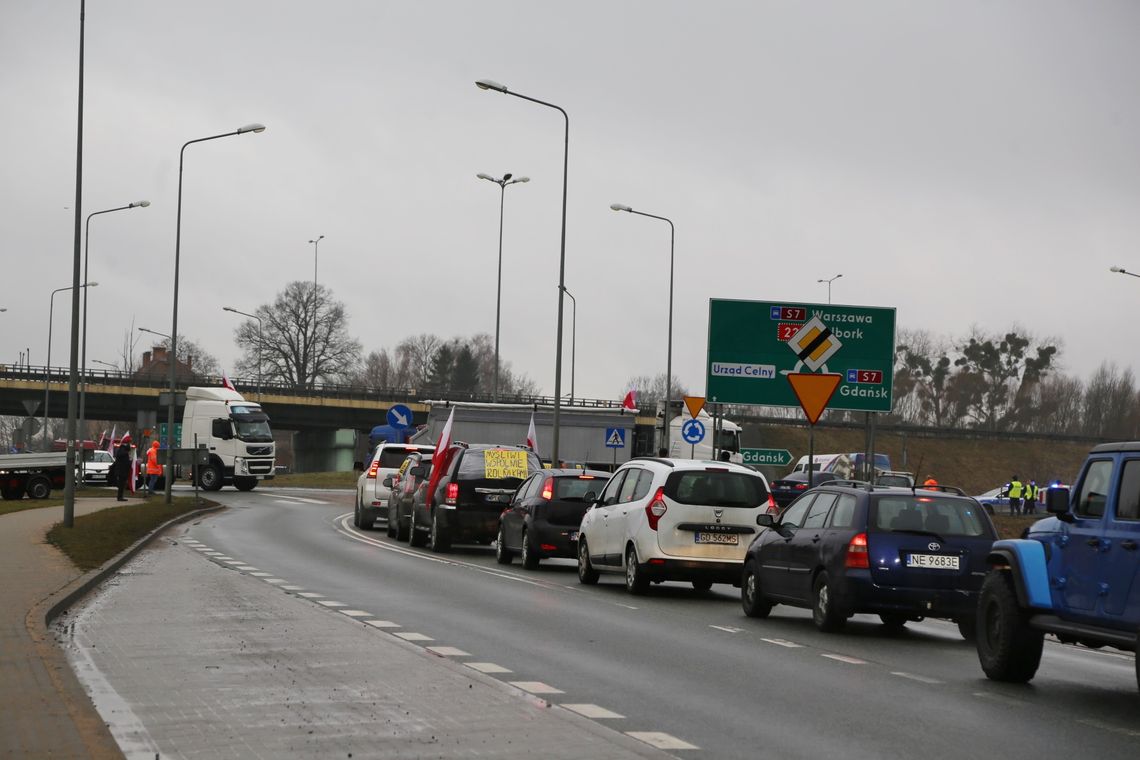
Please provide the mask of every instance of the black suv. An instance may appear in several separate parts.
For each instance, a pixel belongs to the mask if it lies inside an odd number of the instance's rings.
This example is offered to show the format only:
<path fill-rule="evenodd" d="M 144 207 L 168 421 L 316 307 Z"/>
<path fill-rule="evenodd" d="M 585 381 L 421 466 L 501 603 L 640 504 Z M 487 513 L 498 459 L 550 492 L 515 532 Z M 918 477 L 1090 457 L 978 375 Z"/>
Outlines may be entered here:
<path fill-rule="evenodd" d="M 776 603 L 812 608 L 815 625 L 822 631 L 838 630 L 855 613 L 877 613 L 886 627 L 900 629 L 909 620 L 936 617 L 953 619 L 966 639 L 974 638 L 977 600 L 996 533 L 987 513 L 977 502 L 957 489 L 941 486 L 913 489 L 838 482 L 816 487 L 793 502 L 778 518 L 761 514 L 756 521 L 769 529 L 760 532 L 747 551 L 742 584 L 742 603 L 746 615 L 765 618 Z"/>
<path fill-rule="evenodd" d="M 410 543 L 414 546 L 428 545 L 435 552 L 449 551 L 452 541 L 489 544 L 497 537 L 500 515 L 510 502 L 519 485 L 531 475 L 544 469 L 540 460 L 528 447 L 504 446 L 456 442 L 444 453 L 440 465 L 442 472 L 432 494 L 427 493 L 427 488 L 419 488 L 414 494 Z"/>

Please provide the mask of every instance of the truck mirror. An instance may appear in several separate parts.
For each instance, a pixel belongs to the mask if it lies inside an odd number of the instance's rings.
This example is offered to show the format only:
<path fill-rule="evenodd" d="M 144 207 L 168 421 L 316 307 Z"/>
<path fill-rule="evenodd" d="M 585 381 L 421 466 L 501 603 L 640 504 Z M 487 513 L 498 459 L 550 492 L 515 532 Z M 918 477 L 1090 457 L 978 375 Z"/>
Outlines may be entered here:
<path fill-rule="evenodd" d="M 1046 491 L 1046 508 L 1048 513 L 1055 514 L 1061 514 L 1069 512 L 1070 498 L 1070 492 L 1068 488 L 1062 487 L 1051 488 Z"/>
<path fill-rule="evenodd" d="M 231 425 L 229 420 L 224 418 L 213 419 L 211 433 L 213 437 L 223 440 L 229 440 L 233 437 Z"/>

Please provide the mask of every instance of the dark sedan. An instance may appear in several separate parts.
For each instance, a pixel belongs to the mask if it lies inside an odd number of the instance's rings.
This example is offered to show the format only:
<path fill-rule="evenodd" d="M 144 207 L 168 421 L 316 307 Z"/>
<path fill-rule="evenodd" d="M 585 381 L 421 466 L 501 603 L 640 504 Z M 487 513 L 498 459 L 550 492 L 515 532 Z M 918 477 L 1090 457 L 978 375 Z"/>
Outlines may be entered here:
<path fill-rule="evenodd" d="M 807 472 L 793 472 L 783 478 L 770 482 L 771 493 L 780 509 L 787 506 L 808 489 Z M 815 486 L 838 479 L 838 475 L 831 472 L 815 472 L 812 479 L 812 485 Z"/>
<path fill-rule="evenodd" d="M 536 473 L 520 485 L 506 510 L 501 515 L 497 542 L 496 559 L 501 564 L 509 564 L 516 553 L 520 554 L 523 565 L 528 569 L 536 569 L 541 559 L 554 557 L 577 558 L 579 528 L 585 513 L 609 480 L 610 472 L 575 469 L 552 469 Z"/>

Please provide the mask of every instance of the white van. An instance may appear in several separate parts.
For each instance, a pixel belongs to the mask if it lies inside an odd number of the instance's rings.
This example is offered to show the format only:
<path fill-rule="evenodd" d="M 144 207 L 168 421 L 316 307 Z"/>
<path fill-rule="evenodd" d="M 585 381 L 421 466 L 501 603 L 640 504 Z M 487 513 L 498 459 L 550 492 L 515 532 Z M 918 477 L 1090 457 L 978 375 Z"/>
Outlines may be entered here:
<path fill-rule="evenodd" d="M 813 458 L 812 467 L 814 472 L 827 471 L 832 463 L 842 455 L 838 454 L 815 454 Z M 788 474 L 803 472 L 807 471 L 809 457 L 805 455 L 800 458 L 792 469 Z"/>

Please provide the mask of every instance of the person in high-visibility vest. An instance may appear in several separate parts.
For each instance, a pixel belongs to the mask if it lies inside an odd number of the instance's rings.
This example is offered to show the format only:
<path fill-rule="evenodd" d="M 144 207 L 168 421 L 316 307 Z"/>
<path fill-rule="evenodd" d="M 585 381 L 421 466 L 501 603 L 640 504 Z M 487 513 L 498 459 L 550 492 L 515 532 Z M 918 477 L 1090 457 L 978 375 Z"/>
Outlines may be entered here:
<path fill-rule="evenodd" d="M 926 479 L 923 484 L 924 487 L 933 486 L 939 486 L 938 482 L 933 475 L 928 475 Z"/>
<path fill-rule="evenodd" d="M 1021 501 L 1023 493 L 1023 485 L 1016 474 L 1011 479 L 1009 486 L 1008 494 L 1010 506 L 1010 514 L 1015 515 L 1020 514 L 1021 508 Z"/>
<path fill-rule="evenodd" d="M 146 456 L 147 492 L 148 497 L 155 494 L 158 478 L 162 475 L 163 471 L 162 465 L 158 462 L 158 455 L 160 444 L 159 440 L 153 440 Z"/>
<path fill-rule="evenodd" d="M 1024 486 L 1023 503 L 1023 514 L 1030 515 L 1035 514 L 1036 508 L 1036 503 L 1039 492 L 1034 479 Z"/>

